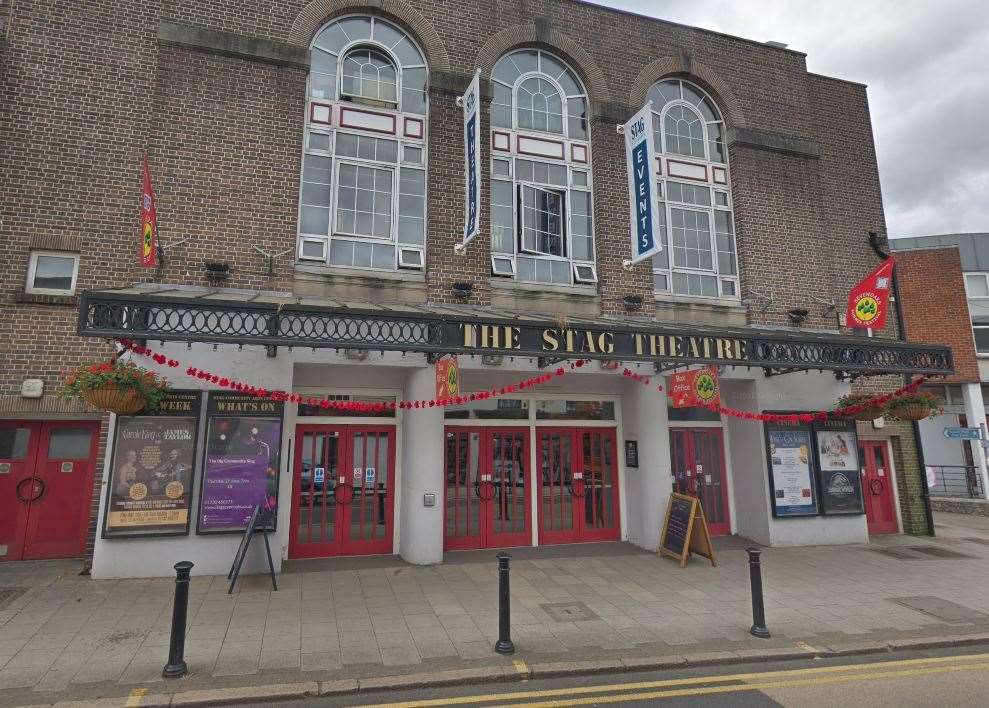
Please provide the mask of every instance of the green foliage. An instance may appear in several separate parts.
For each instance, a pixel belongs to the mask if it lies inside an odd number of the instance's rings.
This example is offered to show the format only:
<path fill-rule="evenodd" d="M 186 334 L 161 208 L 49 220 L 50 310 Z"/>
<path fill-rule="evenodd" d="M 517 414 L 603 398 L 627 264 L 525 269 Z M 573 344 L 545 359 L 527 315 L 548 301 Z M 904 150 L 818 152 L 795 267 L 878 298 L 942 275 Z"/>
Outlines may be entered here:
<path fill-rule="evenodd" d="M 67 374 L 59 393 L 65 399 L 82 399 L 85 391 L 114 387 L 121 389 L 131 389 L 141 394 L 147 401 L 148 409 L 155 410 L 168 391 L 167 381 L 153 372 L 129 362 L 110 361 L 81 367 L 72 370 Z"/>

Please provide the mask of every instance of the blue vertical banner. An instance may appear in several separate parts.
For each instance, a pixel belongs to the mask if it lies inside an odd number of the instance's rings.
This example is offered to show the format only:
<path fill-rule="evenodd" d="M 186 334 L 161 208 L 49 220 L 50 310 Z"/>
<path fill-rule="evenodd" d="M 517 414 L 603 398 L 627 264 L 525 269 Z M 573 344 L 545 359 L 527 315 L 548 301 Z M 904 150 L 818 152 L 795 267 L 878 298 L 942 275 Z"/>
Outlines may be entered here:
<path fill-rule="evenodd" d="M 481 206 L 481 168 L 479 151 L 481 138 L 480 117 L 480 70 L 477 70 L 467 92 L 456 101 L 462 107 L 464 116 L 464 149 L 466 196 L 463 241 L 457 247 L 456 251 L 461 251 L 479 234 L 479 222 Z"/>
<path fill-rule="evenodd" d="M 652 105 L 650 101 L 626 123 L 618 126 L 618 131 L 624 135 L 626 150 L 628 183 L 630 202 L 631 242 L 631 258 L 623 264 L 630 265 L 650 257 L 664 248 L 662 234 L 658 232 L 661 222 L 658 213 L 658 200 L 656 192 L 655 156 L 652 117 Z"/>

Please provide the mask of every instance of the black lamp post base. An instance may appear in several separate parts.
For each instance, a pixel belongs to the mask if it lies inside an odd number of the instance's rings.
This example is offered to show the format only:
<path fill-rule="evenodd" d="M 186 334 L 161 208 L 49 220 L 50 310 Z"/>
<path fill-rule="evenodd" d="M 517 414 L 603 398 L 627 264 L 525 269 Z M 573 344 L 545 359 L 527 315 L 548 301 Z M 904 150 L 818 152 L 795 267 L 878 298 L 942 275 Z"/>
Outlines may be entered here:
<path fill-rule="evenodd" d="M 754 636 L 760 638 L 770 638 L 770 634 L 769 630 L 765 627 L 754 625 L 750 628 L 750 633 Z"/>
<path fill-rule="evenodd" d="M 514 643 L 510 640 L 499 640 L 495 645 L 495 651 L 500 654 L 514 654 L 515 650 Z"/>
<path fill-rule="evenodd" d="M 188 673 L 188 668 L 186 662 L 183 661 L 176 664 L 169 664 L 164 667 L 162 674 L 163 678 L 178 678 L 184 676 Z"/>

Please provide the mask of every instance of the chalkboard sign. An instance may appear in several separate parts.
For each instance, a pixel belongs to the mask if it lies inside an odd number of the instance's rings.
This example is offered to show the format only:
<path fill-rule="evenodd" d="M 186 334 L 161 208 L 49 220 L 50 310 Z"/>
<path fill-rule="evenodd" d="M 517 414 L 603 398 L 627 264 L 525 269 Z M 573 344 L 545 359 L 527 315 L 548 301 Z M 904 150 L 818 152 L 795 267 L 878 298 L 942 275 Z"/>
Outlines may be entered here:
<path fill-rule="evenodd" d="M 264 540 L 266 553 L 273 590 L 278 591 L 268 537 L 268 533 L 271 527 L 271 518 L 272 513 L 270 510 L 262 511 L 261 505 L 256 505 L 250 517 L 246 529 L 238 547 L 232 566 L 227 577 L 231 581 L 227 594 L 231 594 L 239 576 L 240 571 L 247 554 L 252 537 L 257 533 L 261 534 Z"/>
<path fill-rule="evenodd" d="M 679 560 L 681 567 L 685 567 L 692 552 L 709 559 L 713 567 L 716 563 L 704 512 L 697 498 L 676 493 L 671 493 L 662 530 L 659 551 L 659 555 L 668 555 Z"/>

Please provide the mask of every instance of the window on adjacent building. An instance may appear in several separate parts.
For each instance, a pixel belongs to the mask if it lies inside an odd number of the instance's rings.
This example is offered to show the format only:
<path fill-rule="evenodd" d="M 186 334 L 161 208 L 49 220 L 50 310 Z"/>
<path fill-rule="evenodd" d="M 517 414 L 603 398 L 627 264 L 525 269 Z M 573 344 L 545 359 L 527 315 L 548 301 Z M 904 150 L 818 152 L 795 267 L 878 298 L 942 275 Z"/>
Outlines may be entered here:
<path fill-rule="evenodd" d="M 526 282 L 565 285 L 593 285 L 597 280 L 593 238 L 590 157 L 587 116 L 587 94 L 575 72 L 557 57 L 540 50 L 522 49 L 503 56 L 492 70 L 493 99 L 491 106 L 492 137 L 491 190 L 492 275 Z"/>
<path fill-rule="evenodd" d="M 975 324 L 973 328 L 977 354 L 989 354 L 989 324 L 983 325 Z"/>
<path fill-rule="evenodd" d="M 312 44 L 300 202 L 298 259 L 303 262 L 381 271 L 425 269 L 426 207 L 427 64 L 421 50 L 407 33 L 383 19 L 357 15 L 337 19 L 318 32 Z"/>
<path fill-rule="evenodd" d="M 30 255 L 25 292 L 33 294 L 64 295 L 71 295 L 75 292 L 79 261 L 79 254 L 65 252 L 45 251 L 32 251 Z"/>
<path fill-rule="evenodd" d="M 989 298 L 989 273 L 965 273 L 965 284 L 967 297 L 972 299 Z"/>
<path fill-rule="evenodd" d="M 658 82 L 650 89 L 649 98 L 653 103 L 653 122 L 654 142 L 658 153 L 656 162 L 660 213 L 659 229 L 665 249 L 653 258 L 654 290 L 658 293 L 738 300 L 740 296 L 729 170 L 724 142 L 724 124 L 716 105 L 704 91 L 687 81 L 671 79 Z"/>

